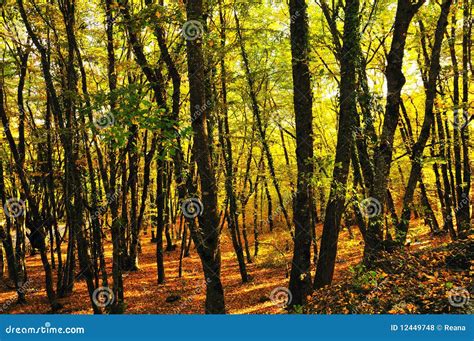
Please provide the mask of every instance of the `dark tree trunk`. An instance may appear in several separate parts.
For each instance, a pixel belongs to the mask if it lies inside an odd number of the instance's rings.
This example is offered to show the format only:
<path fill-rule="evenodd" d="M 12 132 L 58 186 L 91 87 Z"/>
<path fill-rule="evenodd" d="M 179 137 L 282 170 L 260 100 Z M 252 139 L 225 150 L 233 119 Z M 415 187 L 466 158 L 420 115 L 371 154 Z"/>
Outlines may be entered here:
<path fill-rule="evenodd" d="M 441 13 L 437 24 L 433 46 L 430 61 L 430 66 L 426 91 L 425 110 L 425 116 L 421 130 L 417 141 L 413 146 L 411 155 L 412 165 L 410 174 L 403 201 L 403 206 L 402 215 L 398 226 L 396 239 L 399 244 L 403 245 L 406 239 L 411 215 L 411 205 L 416 186 L 421 177 L 422 167 L 423 152 L 430 135 L 432 125 L 434 124 L 434 113 L 433 108 L 436 95 L 436 84 L 440 69 L 440 55 L 444 34 L 448 21 L 448 15 L 452 0 L 445 0 L 441 7 Z"/>
<path fill-rule="evenodd" d="M 364 252 L 364 258 L 367 260 L 373 259 L 381 248 L 383 237 L 383 226 L 384 208 L 386 200 L 386 193 L 392 158 L 394 137 L 398 122 L 401 96 L 401 92 L 406 80 L 402 72 L 403 59 L 408 28 L 415 14 L 424 2 L 424 0 L 420 0 L 414 3 L 409 0 L 398 0 L 391 46 L 387 61 L 387 66 L 385 72 L 387 83 L 387 100 L 383 126 L 379 144 L 374 153 L 374 180 L 370 191 L 371 197 L 379 202 L 381 209 L 380 214 L 370 218 L 367 230 L 367 235 Z"/>
<path fill-rule="evenodd" d="M 12 238 L 11 235 L 11 219 L 5 214 L 6 226 L 6 232 L 1 225 L 0 228 L 0 239 L 5 250 L 5 254 L 7 262 L 9 276 L 14 282 L 15 288 L 17 291 L 18 299 L 18 303 L 22 303 L 26 302 L 24 290 L 20 290 L 20 287 L 23 283 L 20 282 L 20 277 L 18 271 L 16 255 L 14 251 Z M 7 203 L 3 167 L 3 163 L 4 162 L 0 161 L 0 199 L 2 207 L 5 207 Z M 4 101 L 2 97 L 0 100 Z"/>
<path fill-rule="evenodd" d="M 422 213 L 424 217 L 426 222 L 430 228 L 433 233 L 438 233 L 440 229 L 435 215 L 431 205 L 429 201 L 427 192 L 425 184 L 423 180 L 422 172 L 420 172 L 419 184 L 421 195 Z M 401 119 L 402 125 L 400 128 L 402 138 L 406 148 L 408 154 L 413 154 L 413 146 L 415 145 L 411 123 L 405 108 L 403 101 L 401 101 L 402 117 Z M 435 129 L 434 128 L 434 117 L 433 122 L 431 126 L 431 130 Z M 395 224 L 396 227 L 400 225 L 400 223 L 398 220 Z M 432 145 L 430 149 L 434 148 Z M 441 191 L 441 188 L 438 189 Z"/>
<path fill-rule="evenodd" d="M 224 293 L 220 277 L 221 261 L 219 238 L 219 220 L 217 212 L 217 188 L 214 169 L 212 163 L 207 132 L 207 116 L 208 112 L 206 104 L 205 85 L 205 76 L 202 66 L 205 65 L 201 39 L 187 40 L 187 49 L 189 81 L 192 127 L 194 132 L 193 159 L 197 164 L 200 180 L 202 201 L 204 208 L 199 218 L 199 229 L 193 229 L 192 234 L 201 260 L 206 281 L 206 291 L 205 312 L 209 314 L 221 314 L 225 313 Z M 204 21 L 202 0 L 196 0 L 186 2 L 187 20 L 197 20 L 202 25 Z"/>
<path fill-rule="evenodd" d="M 435 183 L 437 191 L 438 199 L 440 203 L 443 221 L 447 221 L 447 213 L 446 204 L 444 198 L 444 189 L 441 181 L 440 166 L 438 162 L 434 162 L 432 167 L 435 175 Z M 432 158 L 441 157 L 439 150 L 435 149 L 438 134 L 436 132 L 436 112 L 435 114 L 435 122 L 432 126 L 431 139 L 430 155 Z"/>
<path fill-rule="evenodd" d="M 255 259 L 258 256 L 259 248 L 259 238 L 258 217 L 258 194 L 259 186 L 261 179 L 260 175 L 257 175 L 257 179 L 255 182 L 254 186 L 253 207 L 253 225 L 254 247 L 254 253 L 253 255 Z M 261 165 L 263 161 L 263 157 L 260 161 L 259 170 L 261 170 Z"/>
<path fill-rule="evenodd" d="M 470 211 L 471 203 L 470 199 L 471 181 L 471 170 L 469 148 L 470 150 L 470 143 L 469 124 L 471 120 L 469 108 L 469 75 L 468 64 L 472 46 L 471 40 L 472 18 L 471 10 L 473 4 L 468 1 L 463 1 L 463 28 L 462 51 L 462 111 L 464 120 L 460 130 L 461 138 L 463 158 L 463 181 L 461 191 L 461 201 L 458 200 L 458 208 L 459 210 L 457 215 L 459 236 L 461 238 L 467 238 L 470 230 L 472 226 L 470 216 Z"/>
<path fill-rule="evenodd" d="M 187 240 L 187 226 L 188 225 L 184 224 L 182 236 L 181 241 L 180 256 L 179 260 L 178 277 L 181 278 L 182 276 L 182 268 L 183 260 L 185 252 Z"/>
<path fill-rule="evenodd" d="M 67 218 L 75 232 L 78 248 L 78 255 L 81 273 L 86 279 L 89 295 L 94 313 L 99 313 L 101 312 L 93 299 L 95 270 L 91 261 L 83 215 L 84 211 L 84 206 L 83 185 L 79 169 L 77 165 L 79 149 L 74 147 L 79 145 L 78 137 L 74 132 L 78 127 L 76 115 L 76 103 L 72 96 L 67 96 L 64 102 L 64 106 L 66 117 L 65 124 L 66 130 L 62 139 L 65 158 L 65 193 Z M 68 54 L 66 72 L 67 86 L 67 90 L 71 94 L 77 94 L 77 76 L 75 68 L 76 41 L 75 34 L 75 5 L 74 1 L 66 1 L 60 5 L 66 29 L 68 48 Z"/>
<path fill-rule="evenodd" d="M 91 201 L 90 216 L 92 227 L 92 247 L 94 268 L 98 270 L 95 271 L 96 287 L 103 286 L 108 286 L 106 266 L 104 254 L 104 250 L 102 240 L 102 231 L 99 212 L 99 199 L 100 189 L 97 188 L 96 177 L 96 173 L 93 162 L 92 155 L 90 148 L 89 139 L 85 131 L 81 133 L 87 161 L 91 194 Z M 74 42 L 74 49 L 76 54 L 81 76 L 82 91 L 85 97 L 85 111 L 91 123 L 93 123 L 92 107 L 88 90 L 87 80 L 87 76 L 80 51 L 76 41 L 75 36 L 73 36 Z M 84 113 L 80 112 L 80 123 L 84 126 L 86 126 L 86 122 Z M 99 268 L 101 275 L 102 283 L 100 286 L 98 281 L 99 273 Z"/>
<path fill-rule="evenodd" d="M 296 151 L 298 175 L 296 192 L 294 218 L 295 231 L 294 248 L 289 286 L 293 299 L 291 305 L 302 305 L 306 302 L 306 298 L 311 291 L 311 276 L 310 272 L 311 260 L 312 224 L 311 218 L 312 204 L 311 206 L 312 189 L 311 182 L 313 174 L 313 146 L 311 74 L 309 68 L 309 48 L 308 44 L 309 34 L 307 7 L 306 0 L 289 0 L 290 21 L 293 83 L 293 102 L 296 126 Z"/>
<path fill-rule="evenodd" d="M 157 268 L 158 280 L 158 284 L 164 283 L 165 279 L 164 259 L 163 244 L 163 235 L 165 224 L 164 214 L 165 204 L 164 177 L 164 161 L 162 156 L 163 150 L 160 142 L 158 149 L 157 172 L 156 181 L 157 185 L 156 192 L 156 206 L 157 210 L 156 221 L 156 240 L 157 244 L 156 249 Z"/>
<path fill-rule="evenodd" d="M 135 150 L 130 156 L 130 174 L 129 183 L 131 187 L 131 224 L 131 237 L 129 259 L 128 270 L 135 271 L 139 269 L 138 258 L 141 227 L 143 222 L 143 218 L 146 206 L 148 191 L 150 180 L 150 169 L 152 160 L 156 149 L 157 139 L 156 134 L 153 134 L 150 150 L 147 152 L 145 147 L 144 170 L 140 207 L 138 209 L 138 179 L 137 177 L 139 165 L 138 153 L 136 143 L 137 136 L 133 139 L 133 143 L 130 149 Z M 145 144 L 146 146 L 147 131 L 145 134 Z M 134 128 L 133 131 L 137 132 L 138 128 Z"/>
<path fill-rule="evenodd" d="M 220 60 L 221 78 L 221 97 L 222 103 L 223 119 L 219 119 L 219 134 L 223 157 L 225 165 L 225 185 L 227 197 L 229 201 L 229 211 L 227 216 L 227 220 L 235 253 L 237 257 L 241 278 L 243 283 L 248 282 L 248 276 L 242 246 L 242 244 L 238 222 L 237 202 L 235 190 L 235 182 L 233 170 L 234 165 L 233 156 L 232 145 L 230 137 L 230 133 L 228 116 L 227 89 L 227 75 L 225 63 L 225 56 L 223 53 Z M 226 43 L 226 23 L 221 1 L 219 1 L 219 13 L 221 28 L 221 47 L 225 51 Z"/>
<path fill-rule="evenodd" d="M 461 142 L 460 132 L 464 123 L 463 117 L 459 115 L 461 111 L 460 108 L 459 75 L 459 69 L 457 59 L 455 46 L 456 34 L 456 12 L 453 12 L 451 35 L 449 39 L 450 54 L 453 68 L 453 94 L 452 96 L 454 109 L 453 122 L 454 123 L 453 136 L 454 164 L 455 184 L 454 182 L 455 190 L 453 193 L 454 197 L 456 222 L 457 224 L 457 234 L 459 234 L 462 223 L 462 217 L 460 217 L 460 208 L 462 204 L 462 186 L 463 188 L 462 169 Z"/>
<path fill-rule="evenodd" d="M 37 203 L 34 199 L 31 192 L 30 185 L 26 177 L 18 150 L 9 127 L 9 123 L 4 106 L 4 100 L 3 85 L 0 81 L 0 118 L 2 122 L 9 147 L 14 159 L 15 165 L 25 197 L 29 204 L 30 208 L 26 218 L 26 222 L 27 226 L 30 231 L 29 237 L 32 247 L 39 250 L 45 274 L 46 289 L 47 295 L 52 311 L 55 312 L 61 307 L 57 301 L 56 294 L 53 287 L 51 266 L 47 257 L 47 253 L 45 241 L 46 237 L 45 233 L 44 218 L 40 215 Z M 31 29 L 27 20 L 25 11 L 21 0 L 19 0 L 20 12 L 25 25 Z M 20 241 L 19 234 L 17 228 L 17 246 Z"/>
<path fill-rule="evenodd" d="M 112 222 L 111 223 L 112 253 L 112 265 L 113 289 L 115 299 L 111 307 L 111 312 L 116 313 L 121 313 L 124 308 L 123 302 L 124 298 L 122 271 L 122 254 L 121 223 L 119 215 L 119 200 L 120 194 L 124 195 L 117 187 L 116 179 L 117 171 L 117 162 L 115 152 L 111 146 L 109 153 L 109 168 L 110 175 L 108 183 L 106 173 L 102 170 L 102 177 L 107 188 L 107 192 L 109 201 Z M 117 105 L 116 96 L 114 93 L 117 87 L 117 78 L 115 66 L 114 39 L 114 14 L 112 8 L 113 0 L 105 0 L 107 46 L 107 57 L 108 61 L 107 68 L 107 72 L 110 95 L 110 106 L 113 114 Z M 105 169 L 102 165 L 100 169 Z"/>
<path fill-rule="evenodd" d="M 263 183 L 267 200 L 267 213 L 268 221 L 269 231 L 272 232 L 274 228 L 273 213 L 273 203 L 271 195 L 269 190 L 268 181 L 264 177 Z"/>
<path fill-rule="evenodd" d="M 357 110 L 356 81 L 356 68 L 358 55 L 359 25 L 359 0 L 347 0 L 344 10 L 345 14 L 343 40 L 341 53 L 340 110 L 339 117 L 338 138 L 337 142 L 332 184 L 325 217 L 319 256 L 314 284 L 314 288 L 319 288 L 331 283 L 334 271 L 337 249 L 337 244 L 341 218 L 345 205 L 346 186 L 349 172 L 356 121 Z"/>
<path fill-rule="evenodd" d="M 255 131 L 255 126 L 253 126 L 251 138 L 249 143 L 250 145 L 250 149 L 247 157 L 246 164 L 245 172 L 242 187 L 242 191 L 239 196 L 240 197 L 242 217 L 242 231 L 244 243 L 244 247 L 247 260 L 247 263 L 252 263 L 248 238 L 247 234 L 246 207 L 251 194 L 251 188 L 248 195 L 246 192 L 247 188 L 247 184 L 250 183 L 250 175 L 251 163 L 253 155 L 253 151 Z M 251 185 L 248 186 L 251 187 Z"/>
<path fill-rule="evenodd" d="M 454 186 L 452 182 L 454 178 L 452 171 L 451 162 L 450 139 L 449 130 L 447 130 L 447 124 L 443 124 L 446 114 L 441 111 L 436 111 L 435 115 L 435 119 L 438 135 L 437 134 L 441 163 L 441 174 L 444 188 L 443 199 L 446 212 L 446 217 L 444 220 L 444 224 L 442 228 L 445 232 L 449 231 L 452 239 L 458 238 L 454 229 L 453 218 L 453 194 Z M 443 87 L 439 86 L 439 90 L 441 97 L 444 97 Z"/>
<path fill-rule="evenodd" d="M 57 204 L 55 192 L 53 158 L 52 130 L 51 113 L 51 107 L 49 95 L 48 95 L 46 107 L 45 123 L 47 131 L 47 162 L 46 160 L 48 170 L 47 181 L 48 190 L 47 191 L 48 199 L 51 209 L 51 214 L 52 224 L 54 231 L 56 243 L 57 261 L 57 288 L 61 288 L 62 286 L 63 263 L 61 247 L 62 243 L 62 239 L 60 235 L 57 216 L 58 216 L 57 209 Z M 54 248 L 52 244 L 50 248 Z"/>

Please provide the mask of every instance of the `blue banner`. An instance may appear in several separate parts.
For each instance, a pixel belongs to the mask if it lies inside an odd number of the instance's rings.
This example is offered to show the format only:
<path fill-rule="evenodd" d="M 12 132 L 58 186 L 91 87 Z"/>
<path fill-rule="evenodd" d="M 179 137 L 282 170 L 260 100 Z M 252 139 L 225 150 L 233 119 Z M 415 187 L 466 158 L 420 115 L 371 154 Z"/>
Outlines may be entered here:
<path fill-rule="evenodd" d="M 216 316 L 180 315 L 104 315 L 100 316 L 82 315 L 1 315 L 0 320 L 0 340 L 65 340 L 69 339 L 74 340 L 201 340 L 246 340 L 324 340 L 332 341 L 339 340 L 425 340 L 474 341 L 474 317 L 470 315 L 280 315 L 273 316 L 251 315 Z"/>

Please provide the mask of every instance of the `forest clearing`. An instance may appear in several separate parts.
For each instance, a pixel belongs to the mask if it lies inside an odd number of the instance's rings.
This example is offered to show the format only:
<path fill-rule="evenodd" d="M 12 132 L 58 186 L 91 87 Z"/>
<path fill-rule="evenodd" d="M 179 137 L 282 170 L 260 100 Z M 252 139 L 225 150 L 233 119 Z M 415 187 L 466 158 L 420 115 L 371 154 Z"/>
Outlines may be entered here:
<path fill-rule="evenodd" d="M 5 314 L 470 314 L 474 313 L 474 212 L 472 200 L 474 93 L 472 53 L 472 1 L 462 0 L 287 0 L 90 0 L 0 0 L 0 313 Z"/>

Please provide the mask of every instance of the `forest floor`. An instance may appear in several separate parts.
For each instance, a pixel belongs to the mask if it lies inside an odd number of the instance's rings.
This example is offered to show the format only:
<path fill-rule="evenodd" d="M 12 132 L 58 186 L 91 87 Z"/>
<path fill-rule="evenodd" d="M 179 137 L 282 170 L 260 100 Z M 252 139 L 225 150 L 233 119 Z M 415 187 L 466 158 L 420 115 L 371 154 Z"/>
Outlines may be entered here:
<path fill-rule="evenodd" d="M 362 255 L 363 243 L 356 227 L 352 229 L 352 238 L 347 229 L 341 231 L 333 286 L 317 290 L 305 312 L 314 313 L 424 313 L 450 312 L 459 313 L 472 311 L 473 298 L 459 309 L 449 304 L 447 293 L 455 288 L 464 288 L 472 293 L 472 248 L 474 242 L 469 244 L 463 252 L 471 255 L 467 260 L 471 269 L 457 270 L 447 269 L 445 265 L 449 252 L 449 237 L 444 236 L 433 239 L 423 224 L 411 230 L 411 246 L 403 253 L 387 254 L 387 260 L 374 272 L 359 265 Z M 205 284 L 198 255 L 192 247 L 190 257 L 183 258 L 183 276 L 178 278 L 179 244 L 175 251 L 165 252 L 166 283 L 158 286 L 156 278 L 156 244 L 151 243 L 149 234 L 142 237 L 139 271 L 124 273 L 126 314 L 203 314 Z M 288 286 L 292 244 L 289 234 L 282 230 L 261 235 L 259 255 L 247 268 L 252 280 L 242 285 L 236 260 L 228 234 L 222 235 L 222 279 L 225 292 L 227 312 L 231 314 L 277 314 L 286 313 L 285 309 L 268 298 L 274 289 Z M 0 304 L 4 313 L 17 314 L 27 313 L 36 314 L 50 312 L 44 288 L 44 276 L 39 255 L 28 256 L 27 266 L 28 278 L 27 304 L 15 305 L 16 293 L 2 281 L 0 288 Z M 76 281 L 73 294 L 60 300 L 63 307 L 58 313 L 71 314 L 92 314 L 85 281 Z M 111 271 L 111 242 L 105 244 L 105 253 L 109 274 Z M 170 296 L 180 297 L 175 302 L 166 302 Z"/>

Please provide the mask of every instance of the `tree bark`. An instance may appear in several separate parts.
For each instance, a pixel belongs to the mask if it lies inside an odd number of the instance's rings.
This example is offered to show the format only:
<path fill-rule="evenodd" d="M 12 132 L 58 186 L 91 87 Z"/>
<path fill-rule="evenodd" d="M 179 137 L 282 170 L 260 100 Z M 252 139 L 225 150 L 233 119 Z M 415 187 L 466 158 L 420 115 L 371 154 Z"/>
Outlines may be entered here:
<path fill-rule="evenodd" d="M 421 130 L 417 141 L 413 146 L 411 155 L 412 165 L 408 182 L 403 201 L 403 208 L 401 218 L 397 230 L 396 240 L 401 246 L 405 243 L 411 216 L 411 205 L 416 186 L 421 177 L 422 167 L 423 152 L 430 135 L 432 125 L 434 124 L 434 113 L 433 108 L 436 95 L 436 84 L 440 69 L 440 55 L 444 34 L 448 21 L 449 10 L 453 0 L 445 0 L 441 6 L 441 13 L 437 23 L 430 61 L 430 66 L 426 91 L 425 110 L 425 116 Z"/>
<path fill-rule="evenodd" d="M 325 216 L 319 256 L 314 283 L 314 288 L 320 288 L 331 283 L 334 271 L 337 249 L 338 233 L 339 235 L 341 217 L 345 207 L 346 186 L 350 167 L 352 148 L 356 123 L 355 117 L 357 113 L 356 79 L 356 67 L 358 55 L 357 51 L 359 36 L 359 0 L 347 0 L 344 10 L 345 16 L 344 24 L 343 43 L 341 58 L 340 105 L 338 135 L 332 183 Z"/>
<path fill-rule="evenodd" d="M 201 193 L 204 209 L 199 218 L 200 229 L 195 229 L 191 231 L 201 260 L 206 281 L 206 290 L 205 313 L 210 314 L 221 314 L 225 313 L 224 293 L 220 277 L 221 261 L 219 238 L 219 220 L 217 212 L 217 187 L 215 179 L 215 172 L 212 163 L 207 132 L 207 116 L 208 112 L 206 104 L 205 85 L 205 79 L 203 65 L 205 65 L 202 47 L 202 42 L 200 38 L 194 40 L 187 40 L 187 49 L 189 82 L 192 126 L 194 134 L 193 159 L 196 163 L 200 177 Z M 204 20 L 203 15 L 203 5 L 202 0 L 195 0 L 186 2 L 187 20 L 196 20 L 202 25 Z"/>
<path fill-rule="evenodd" d="M 295 228 L 294 249 L 290 276 L 289 289 L 293 295 L 293 299 L 290 305 L 302 305 L 306 302 L 306 298 L 311 291 L 311 276 L 310 271 L 311 259 L 312 226 L 311 215 L 312 207 L 311 203 L 312 191 L 311 182 L 314 170 L 313 163 L 312 95 L 311 82 L 311 76 L 309 68 L 309 48 L 308 44 L 309 34 L 307 7 L 306 0 L 289 0 L 290 21 L 293 83 L 293 102 L 296 126 L 296 151 L 298 176 L 295 203 L 294 221 Z"/>
<path fill-rule="evenodd" d="M 225 167 L 225 184 L 226 192 L 229 202 L 229 212 L 227 216 L 227 220 L 235 253 L 237 257 L 241 278 L 243 283 L 248 282 L 248 276 L 243 251 L 242 244 L 238 222 L 237 201 L 235 190 L 234 167 L 232 145 L 230 137 L 229 121 L 228 116 L 227 89 L 227 72 L 225 64 L 225 55 L 223 52 L 220 59 L 221 83 L 221 94 L 223 118 L 219 120 L 219 131 L 220 141 Z M 225 52 L 226 42 L 226 24 L 221 0 L 219 0 L 219 13 L 221 28 L 221 48 Z"/>
<path fill-rule="evenodd" d="M 472 17 L 472 2 L 470 5 L 469 1 L 463 1 L 463 27 L 462 50 L 462 109 L 464 120 L 461 130 L 461 137 L 463 157 L 463 181 L 461 191 L 461 201 L 458 200 L 458 206 L 459 212 L 457 216 L 458 222 L 459 238 L 467 238 L 472 225 L 470 215 L 470 211 L 471 203 L 470 199 L 471 181 L 470 150 L 470 129 L 469 124 L 471 120 L 469 109 L 469 73 L 468 64 L 471 53 L 472 45 L 471 41 Z"/>
<path fill-rule="evenodd" d="M 383 226 L 384 208 L 386 200 L 386 193 L 392 160 L 393 146 L 395 132 L 398 124 L 401 95 L 401 91 L 406 81 L 402 71 L 403 59 L 408 28 L 415 14 L 424 2 L 424 0 L 420 0 L 414 3 L 409 0 L 398 0 L 391 46 L 387 61 L 387 66 L 385 72 L 387 83 L 387 101 L 385 109 L 384 121 L 381 136 L 379 140 L 379 145 L 376 149 L 373 157 L 374 163 L 374 181 L 370 191 L 371 197 L 379 202 L 381 209 L 380 214 L 370 218 L 367 230 L 366 241 L 364 251 L 364 257 L 366 261 L 372 260 L 381 249 L 383 238 Z"/>

